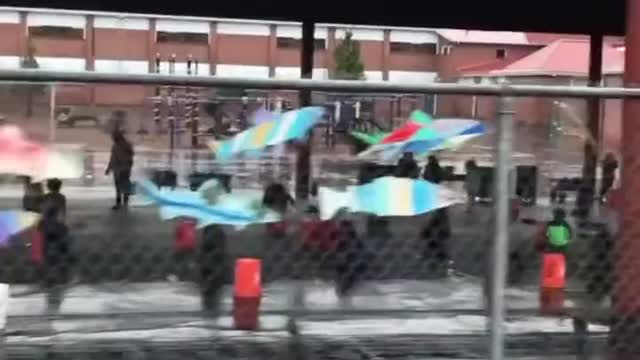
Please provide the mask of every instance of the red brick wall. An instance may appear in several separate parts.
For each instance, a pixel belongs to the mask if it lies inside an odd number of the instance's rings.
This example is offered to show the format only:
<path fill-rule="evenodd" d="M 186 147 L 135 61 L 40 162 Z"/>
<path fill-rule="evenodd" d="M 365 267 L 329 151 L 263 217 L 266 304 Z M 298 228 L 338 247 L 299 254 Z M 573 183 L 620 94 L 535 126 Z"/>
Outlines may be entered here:
<path fill-rule="evenodd" d="M 147 41 L 148 32 L 144 30 L 126 30 L 96 28 L 94 31 L 94 37 L 95 59 L 102 59 L 142 60 L 148 60 L 150 56 L 152 59 L 156 54 L 148 54 Z"/>
<path fill-rule="evenodd" d="M 20 42 L 20 33 L 22 30 L 22 24 L 0 24 L 0 32 L 1 36 L 0 45 L 0 55 L 16 56 L 20 54 L 21 45 Z"/>
<path fill-rule="evenodd" d="M 224 34 L 218 34 L 217 37 L 218 48 L 217 53 L 218 64 L 260 65 L 265 66 L 268 64 L 269 37 L 264 36 L 234 35 Z"/>

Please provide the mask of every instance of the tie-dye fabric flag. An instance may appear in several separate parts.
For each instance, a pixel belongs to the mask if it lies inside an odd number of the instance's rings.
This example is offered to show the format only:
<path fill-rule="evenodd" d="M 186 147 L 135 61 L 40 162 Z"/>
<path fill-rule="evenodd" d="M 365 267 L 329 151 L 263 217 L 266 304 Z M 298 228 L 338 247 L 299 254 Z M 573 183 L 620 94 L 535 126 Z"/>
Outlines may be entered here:
<path fill-rule="evenodd" d="M 77 150 L 71 149 L 65 150 L 51 146 L 47 146 L 28 140 L 19 128 L 14 126 L 2 126 L 0 129 L 0 174 L 7 174 L 29 176 L 36 181 L 48 178 L 53 178 L 68 179 L 81 177 L 84 171 L 84 154 Z"/>
<path fill-rule="evenodd" d="M 294 140 L 300 140 L 306 137 L 311 129 L 320 121 L 324 112 L 324 108 L 320 107 L 306 107 L 300 109 L 289 111 L 277 116 L 275 120 L 271 121 L 267 121 L 241 132 L 229 139 L 222 141 L 209 143 L 210 148 L 214 151 L 217 160 L 226 161 L 245 154 L 260 154 L 264 149 L 268 147 L 285 143 Z"/>
<path fill-rule="evenodd" d="M 7 246 L 10 237 L 35 225 L 38 221 L 40 217 L 37 213 L 14 210 L 0 210 L 0 246 Z"/>
<path fill-rule="evenodd" d="M 321 217 L 324 221 L 334 216 L 341 210 L 352 212 L 373 214 L 379 216 L 413 216 L 425 213 L 457 203 L 463 203 L 465 199 L 464 195 L 440 185 L 434 184 L 424 180 L 415 180 L 407 178 L 383 177 L 363 185 L 347 187 L 345 191 L 336 190 L 326 187 L 319 188 L 318 199 Z"/>

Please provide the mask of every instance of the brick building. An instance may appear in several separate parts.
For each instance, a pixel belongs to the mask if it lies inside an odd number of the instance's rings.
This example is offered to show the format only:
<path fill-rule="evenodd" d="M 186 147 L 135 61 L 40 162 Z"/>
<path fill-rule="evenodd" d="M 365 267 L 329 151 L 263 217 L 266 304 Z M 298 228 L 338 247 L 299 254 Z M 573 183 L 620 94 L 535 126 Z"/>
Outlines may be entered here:
<path fill-rule="evenodd" d="M 577 38 L 561 38 L 519 60 L 505 65 L 482 69 L 469 69 L 460 76 L 458 82 L 481 82 L 495 83 L 499 80 L 515 84 L 561 85 L 586 85 L 588 80 L 589 56 L 589 40 Z M 562 125 L 565 131 L 574 132 L 570 135 L 582 137 L 586 136 L 587 106 L 585 99 L 528 97 L 516 99 L 515 118 L 519 124 L 536 126 L 540 128 L 548 128 L 555 122 Z M 601 105 L 601 132 L 599 142 L 605 151 L 618 151 L 621 135 L 621 100 L 604 100 Z M 620 39 L 608 38 L 603 45 L 603 86 L 621 86 L 624 63 L 624 51 Z M 472 99 L 457 99 L 461 116 L 488 118 L 495 114 L 496 99 L 491 97 L 472 97 Z"/>
<path fill-rule="evenodd" d="M 72 71 L 143 73 L 156 71 L 155 58 L 158 53 L 163 60 L 159 72 L 168 72 L 167 59 L 175 55 L 175 73 L 186 74 L 188 57 L 198 64 L 198 75 L 287 78 L 299 78 L 301 27 L 299 23 L 207 18 L 197 18 L 17 8 L 0 8 L 0 67 L 18 68 L 31 43 L 34 47 L 39 68 Z M 502 67 L 539 50 L 558 36 L 512 32 L 495 32 L 416 28 L 392 28 L 330 24 L 316 24 L 316 44 L 313 77 L 317 79 L 329 79 L 333 66 L 332 51 L 348 30 L 360 43 L 366 79 L 370 81 L 413 82 L 456 81 L 461 73 L 471 68 Z M 107 85 L 83 86 L 64 86 L 58 94 L 58 102 L 68 104 L 88 104 L 116 106 L 141 105 L 153 93 L 153 89 L 132 85 L 125 86 Z M 397 115 L 404 115 L 419 106 L 443 116 L 463 115 L 464 111 L 461 100 L 451 96 L 434 97 L 425 102 L 421 97 L 399 104 Z M 378 111 L 386 116 L 388 104 L 375 104 Z"/>

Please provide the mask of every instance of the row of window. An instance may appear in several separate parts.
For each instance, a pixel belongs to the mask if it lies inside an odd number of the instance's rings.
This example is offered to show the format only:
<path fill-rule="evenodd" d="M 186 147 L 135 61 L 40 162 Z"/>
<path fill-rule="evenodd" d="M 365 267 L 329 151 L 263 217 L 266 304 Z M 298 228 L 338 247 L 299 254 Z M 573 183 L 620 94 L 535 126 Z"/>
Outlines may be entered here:
<path fill-rule="evenodd" d="M 30 36 L 42 38 L 71 39 L 81 40 L 84 39 L 84 29 L 61 26 L 32 26 L 28 28 Z M 414 44 L 412 43 L 390 42 L 390 51 L 394 53 L 418 54 L 435 55 L 450 55 L 453 48 L 449 45 L 442 45 L 439 50 L 437 44 L 432 43 Z M 178 32 L 180 33 L 158 31 L 156 39 L 158 43 L 167 43 L 208 44 L 209 38 L 208 34 L 202 33 L 198 33 Z M 285 37 L 277 37 L 277 47 L 284 49 L 300 49 L 302 45 L 301 39 Z M 314 48 L 317 50 L 326 50 L 326 41 L 323 39 L 314 39 Z M 496 49 L 496 58 L 501 59 L 506 58 L 506 49 Z"/>

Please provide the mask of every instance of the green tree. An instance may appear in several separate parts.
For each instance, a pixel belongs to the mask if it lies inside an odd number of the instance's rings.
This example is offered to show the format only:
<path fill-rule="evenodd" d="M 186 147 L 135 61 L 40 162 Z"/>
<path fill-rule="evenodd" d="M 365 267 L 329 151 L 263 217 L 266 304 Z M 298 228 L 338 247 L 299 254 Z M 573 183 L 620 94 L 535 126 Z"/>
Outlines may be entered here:
<path fill-rule="evenodd" d="M 333 76 L 335 79 L 348 80 L 361 80 L 365 79 L 364 72 L 364 65 L 361 59 L 360 45 L 358 41 L 352 39 L 352 33 L 348 31 L 345 35 L 345 37 L 336 47 L 333 54 L 335 62 L 335 71 Z"/>
<path fill-rule="evenodd" d="M 16 86 L 18 86 L 23 90 L 25 95 L 26 101 L 26 109 L 25 116 L 28 118 L 32 117 L 33 113 L 34 101 L 36 95 L 43 93 L 43 89 L 42 85 L 34 84 L 20 84 Z M 29 40 L 26 56 L 21 60 L 21 67 L 25 69 L 36 69 L 40 67 L 35 56 L 36 50 L 35 46 L 31 40 Z"/>

